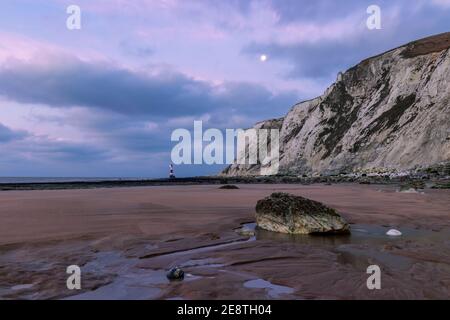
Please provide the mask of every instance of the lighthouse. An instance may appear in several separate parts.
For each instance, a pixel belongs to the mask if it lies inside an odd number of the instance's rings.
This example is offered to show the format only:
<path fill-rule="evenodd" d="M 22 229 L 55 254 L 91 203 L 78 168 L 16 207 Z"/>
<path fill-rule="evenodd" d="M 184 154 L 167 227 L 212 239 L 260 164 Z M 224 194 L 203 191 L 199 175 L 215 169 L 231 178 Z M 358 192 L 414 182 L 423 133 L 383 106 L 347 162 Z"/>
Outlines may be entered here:
<path fill-rule="evenodd" d="M 169 177 L 170 179 L 174 179 L 175 177 L 174 173 L 173 164 L 170 164 L 169 167 Z"/>

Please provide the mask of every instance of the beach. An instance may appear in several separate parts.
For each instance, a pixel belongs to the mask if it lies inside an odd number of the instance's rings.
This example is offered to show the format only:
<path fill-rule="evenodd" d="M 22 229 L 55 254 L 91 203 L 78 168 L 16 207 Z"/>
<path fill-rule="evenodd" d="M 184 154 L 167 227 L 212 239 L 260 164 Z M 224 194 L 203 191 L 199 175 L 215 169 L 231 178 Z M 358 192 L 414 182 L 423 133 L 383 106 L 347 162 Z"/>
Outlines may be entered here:
<path fill-rule="evenodd" d="M 429 189 L 401 193 L 396 185 L 368 185 L 344 183 L 331 185 L 319 184 L 306 185 L 286 184 L 239 184 L 238 190 L 221 190 L 218 185 L 187 185 L 55 190 L 7 191 L 0 192 L 0 299 L 308 299 L 449 299 L 450 292 L 450 191 Z M 316 200 L 336 209 L 351 225 L 351 235 L 303 236 L 289 236 L 256 229 L 253 236 L 256 202 L 274 192 L 286 192 Z M 68 265 L 79 265 L 82 272 L 82 290 L 69 290 L 66 286 Z M 367 267 L 375 264 L 381 267 L 382 290 L 369 290 L 366 285 Z M 185 272 L 185 280 L 170 282 L 165 277 L 167 269 L 179 265 Z M 403 236 L 391 238 L 385 234 L 391 227 L 400 230 Z"/>

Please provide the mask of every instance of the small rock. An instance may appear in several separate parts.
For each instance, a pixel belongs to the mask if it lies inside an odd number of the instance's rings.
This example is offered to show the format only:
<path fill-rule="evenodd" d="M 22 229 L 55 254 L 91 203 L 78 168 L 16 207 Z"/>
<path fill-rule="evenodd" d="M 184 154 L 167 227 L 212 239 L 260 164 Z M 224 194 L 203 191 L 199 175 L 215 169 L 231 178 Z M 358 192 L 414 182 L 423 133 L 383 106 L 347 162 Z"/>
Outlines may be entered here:
<path fill-rule="evenodd" d="M 402 234 L 401 232 L 395 229 L 390 229 L 386 234 L 386 235 L 391 236 L 401 236 Z"/>
<path fill-rule="evenodd" d="M 234 185 L 224 185 L 218 188 L 220 189 L 224 189 L 231 190 L 238 189 L 240 188 Z"/>
<path fill-rule="evenodd" d="M 170 269 L 166 276 L 170 280 L 183 280 L 184 278 L 184 271 L 178 267 L 177 267 Z"/>

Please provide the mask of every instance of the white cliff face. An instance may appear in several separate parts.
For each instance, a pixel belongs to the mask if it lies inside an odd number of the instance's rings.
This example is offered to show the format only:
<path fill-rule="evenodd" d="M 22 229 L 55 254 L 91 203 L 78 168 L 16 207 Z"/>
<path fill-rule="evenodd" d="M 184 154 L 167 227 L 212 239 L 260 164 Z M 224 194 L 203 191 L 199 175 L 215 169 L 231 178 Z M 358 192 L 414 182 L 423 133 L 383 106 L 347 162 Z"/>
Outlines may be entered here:
<path fill-rule="evenodd" d="M 272 120 L 264 123 L 264 127 L 280 128 L 280 174 L 329 174 L 367 171 L 382 172 L 392 172 L 430 166 L 450 160 L 450 32 L 417 41 L 363 61 L 339 76 L 337 81 L 320 97 L 295 105 L 284 119 L 276 121 Z M 258 175 L 258 167 L 232 165 L 222 173 L 228 175 Z"/>

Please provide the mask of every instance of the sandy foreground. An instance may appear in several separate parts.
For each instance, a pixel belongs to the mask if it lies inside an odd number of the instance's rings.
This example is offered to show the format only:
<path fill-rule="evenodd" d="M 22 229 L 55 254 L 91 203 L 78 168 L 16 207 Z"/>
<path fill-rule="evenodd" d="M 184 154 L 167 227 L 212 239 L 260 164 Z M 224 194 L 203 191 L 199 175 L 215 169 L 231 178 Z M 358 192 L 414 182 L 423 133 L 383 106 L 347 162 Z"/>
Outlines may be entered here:
<path fill-rule="evenodd" d="M 171 186 L 80 190 L 18 191 L 0 192 L 0 299 L 269 299 L 450 299 L 450 190 L 427 190 L 422 193 L 400 193 L 395 187 L 353 184 L 327 185 L 307 185 L 239 185 L 240 190 L 220 190 L 217 185 L 205 186 Z M 337 209 L 352 225 L 352 236 L 289 236 L 258 230 L 255 237 L 242 235 L 235 231 L 242 227 L 253 228 L 255 202 L 275 191 L 288 192 L 322 202 Z M 66 286 L 66 268 L 70 265 L 80 265 L 82 272 L 82 290 L 68 290 Z M 382 290 L 369 290 L 366 285 L 368 265 L 380 265 Z M 186 273 L 185 281 L 169 282 L 165 277 L 166 269 L 180 265 Z M 399 229 L 404 234 L 397 238 L 384 235 L 391 228 Z"/>

